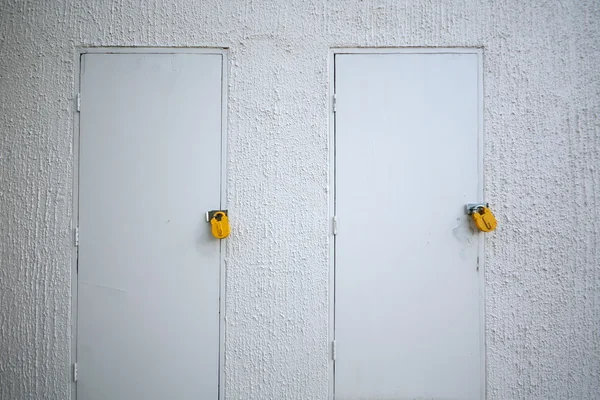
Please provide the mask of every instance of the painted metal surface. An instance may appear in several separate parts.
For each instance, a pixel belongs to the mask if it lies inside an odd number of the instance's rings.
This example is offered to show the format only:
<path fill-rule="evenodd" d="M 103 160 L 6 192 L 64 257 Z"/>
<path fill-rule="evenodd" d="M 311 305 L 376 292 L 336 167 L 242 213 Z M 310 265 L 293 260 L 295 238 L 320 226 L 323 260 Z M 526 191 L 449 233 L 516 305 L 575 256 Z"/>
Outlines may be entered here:
<path fill-rule="evenodd" d="M 221 206 L 221 98 L 222 56 L 205 54 L 85 54 L 82 61 L 80 135 L 78 308 L 77 323 L 78 400 L 99 399 L 218 399 L 219 341 L 220 242 L 213 238 L 204 217 L 206 211 Z"/>
<path fill-rule="evenodd" d="M 341 54 L 335 56 L 335 89 L 337 100 L 335 123 L 335 212 L 340 225 L 335 240 L 335 399 L 354 399 L 457 398 L 466 400 L 483 399 L 483 339 L 482 308 L 483 270 L 478 263 L 482 242 L 471 226 L 463 205 L 470 200 L 482 198 L 482 181 L 479 116 L 482 109 L 480 91 L 480 55 L 477 51 L 439 54 Z"/>

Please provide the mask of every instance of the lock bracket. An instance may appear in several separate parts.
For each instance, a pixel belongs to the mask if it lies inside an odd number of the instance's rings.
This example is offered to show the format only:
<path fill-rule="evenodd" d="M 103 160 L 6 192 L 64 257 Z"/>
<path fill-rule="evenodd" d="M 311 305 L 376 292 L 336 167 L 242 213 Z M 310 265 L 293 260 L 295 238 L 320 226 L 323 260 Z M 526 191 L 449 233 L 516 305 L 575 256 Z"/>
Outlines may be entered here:
<path fill-rule="evenodd" d="M 477 212 L 477 210 L 485 207 L 489 208 L 489 203 L 467 203 L 465 207 L 465 210 L 466 214 L 471 215 L 476 212 Z"/>
<path fill-rule="evenodd" d="M 206 219 L 206 222 L 210 222 L 210 221 L 214 216 L 216 213 L 221 212 L 228 216 L 228 210 L 210 210 L 212 211 L 207 211 L 205 215 Z"/>

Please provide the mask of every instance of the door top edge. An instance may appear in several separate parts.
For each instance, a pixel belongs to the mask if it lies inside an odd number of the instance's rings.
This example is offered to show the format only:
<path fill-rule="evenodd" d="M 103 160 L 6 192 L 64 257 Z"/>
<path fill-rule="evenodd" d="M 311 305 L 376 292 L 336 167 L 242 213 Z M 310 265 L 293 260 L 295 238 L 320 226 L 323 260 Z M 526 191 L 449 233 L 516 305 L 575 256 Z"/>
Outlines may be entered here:
<path fill-rule="evenodd" d="M 368 48 L 364 47 L 354 48 L 345 48 L 331 48 L 330 52 L 335 55 L 342 54 L 479 54 L 477 55 L 483 54 L 484 48 L 482 47 L 378 47 Z"/>
<path fill-rule="evenodd" d="M 76 52 L 80 54 L 215 54 L 222 55 L 227 53 L 228 49 L 227 47 L 86 47 L 82 46 L 80 47 L 76 47 Z"/>

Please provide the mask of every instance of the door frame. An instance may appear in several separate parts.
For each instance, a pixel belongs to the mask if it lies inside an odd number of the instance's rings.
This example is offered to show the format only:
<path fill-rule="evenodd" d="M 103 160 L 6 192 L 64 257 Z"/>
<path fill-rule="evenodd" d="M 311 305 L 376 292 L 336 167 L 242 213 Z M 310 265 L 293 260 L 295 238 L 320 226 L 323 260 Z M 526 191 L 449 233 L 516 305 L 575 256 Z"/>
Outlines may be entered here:
<path fill-rule="evenodd" d="M 71 231 L 73 235 L 71 266 L 71 317 L 70 348 L 70 363 L 67 367 L 70 378 L 71 399 L 77 400 L 77 389 L 74 366 L 77 360 L 78 292 L 78 251 L 76 231 L 79 218 L 79 149 L 80 128 L 79 95 L 81 89 L 82 55 L 87 54 L 204 54 L 221 55 L 222 59 L 221 84 L 221 136 L 220 209 L 227 209 L 227 147 L 228 141 L 227 132 L 228 68 L 228 48 L 211 48 L 189 47 L 184 48 L 164 47 L 76 47 L 74 51 L 74 90 L 71 104 L 73 116 L 73 140 L 71 150 L 73 165 L 73 179 Z M 224 375 L 225 353 L 225 318 L 226 278 L 225 264 L 227 245 L 225 241 L 220 241 L 219 284 L 219 347 L 218 400 L 223 400 L 225 396 L 225 379 Z"/>
<path fill-rule="evenodd" d="M 336 147 L 335 134 L 336 130 L 335 97 L 335 55 L 370 54 L 476 54 L 478 59 L 478 172 L 479 180 L 478 191 L 481 198 L 472 201 L 485 201 L 485 192 L 484 159 L 485 155 L 484 142 L 484 76 L 483 72 L 484 58 L 484 47 L 407 47 L 397 48 L 391 47 L 369 48 L 349 48 L 337 47 L 329 49 L 329 94 L 329 172 L 329 221 L 332 221 L 329 237 L 329 341 L 331 345 L 329 361 L 329 399 L 335 400 L 335 265 L 335 251 L 337 222 L 335 221 L 336 209 Z M 479 233 L 477 239 L 478 246 L 479 288 L 480 322 L 480 344 L 481 388 L 480 399 L 485 399 L 487 386 L 485 329 L 486 325 L 485 300 L 485 239 L 483 234 Z"/>

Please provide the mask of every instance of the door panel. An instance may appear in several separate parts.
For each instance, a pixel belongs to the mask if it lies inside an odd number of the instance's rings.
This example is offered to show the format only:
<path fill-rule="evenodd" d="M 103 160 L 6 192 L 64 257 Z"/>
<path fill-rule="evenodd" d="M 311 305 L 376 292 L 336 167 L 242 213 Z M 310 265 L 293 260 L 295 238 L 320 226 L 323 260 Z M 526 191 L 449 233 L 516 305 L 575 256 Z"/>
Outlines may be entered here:
<path fill-rule="evenodd" d="M 77 399 L 217 399 L 219 368 L 219 316 L 220 242 L 212 237 L 204 216 L 207 210 L 219 208 L 221 199 L 221 108 L 222 56 L 218 54 L 84 54 L 82 58 L 81 85 L 79 196 L 78 318 L 77 357 L 79 376 L 77 387 Z"/>
<path fill-rule="evenodd" d="M 483 200 L 480 143 L 480 91 L 479 54 L 405 54 L 344 54 L 335 56 L 335 88 L 337 103 L 335 118 L 335 211 L 339 227 L 335 242 L 335 335 L 337 354 L 335 364 L 335 399 L 451 399 L 479 399 L 482 392 L 482 274 L 478 262 L 482 240 L 472 229 L 464 209 L 465 203 Z"/>

